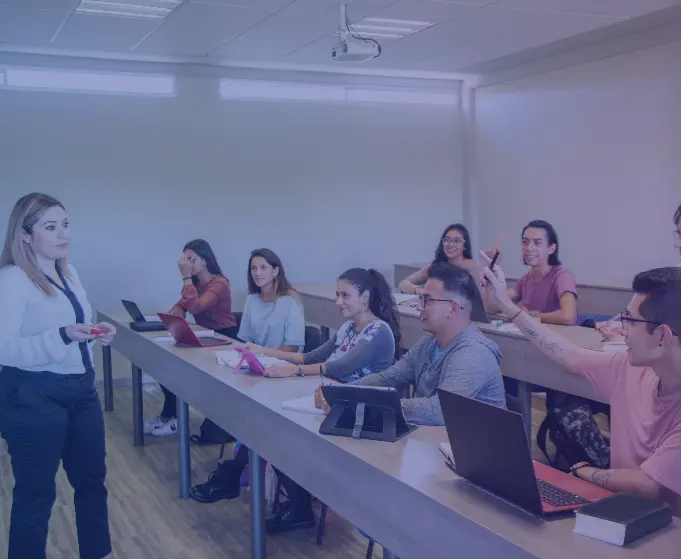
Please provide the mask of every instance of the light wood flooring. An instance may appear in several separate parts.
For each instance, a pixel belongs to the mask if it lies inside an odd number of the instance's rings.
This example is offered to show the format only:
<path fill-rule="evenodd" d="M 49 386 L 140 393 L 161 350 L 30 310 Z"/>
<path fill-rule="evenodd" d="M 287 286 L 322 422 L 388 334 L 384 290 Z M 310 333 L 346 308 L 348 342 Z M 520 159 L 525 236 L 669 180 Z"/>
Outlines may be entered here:
<path fill-rule="evenodd" d="M 115 412 L 105 414 L 108 455 L 108 477 L 110 520 L 115 559 L 208 559 L 221 558 L 248 559 L 250 550 L 249 495 L 245 490 L 239 499 L 208 505 L 178 499 L 177 479 L 177 444 L 174 438 L 155 439 L 147 436 L 147 445 L 142 448 L 132 446 L 131 390 L 118 386 L 115 390 Z M 368 542 L 352 525 L 329 510 L 323 546 L 315 544 L 316 529 L 269 537 L 267 541 L 268 557 L 272 559 L 322 558 L 329 559 L 364 558 Z M 57 500 L 52 514 L 47 555 L 49 559 L 77 559 L 77 547 L 71 488 L 61 469 L 57 479 Z M 0 439 L 0 557 L 6 557 L 13 479 L 4 440 Z M 220 447 L 192 447 L 192 478 L 194 482 L 203 481 L 216 465 Z M 161 391 L 154 385 L 145 385 L 145 409 L 148 414 L 160 409 Z M 533 418 L 534 432 L 544 416 L 544 402 L 535 398 Z M 192 432 L 197 433 L 202 417 L 192 410 L 191 421 Z M 381 557 L 381 548 L 377 545 L 373 557 Z M 535 459 L 539 452 L 534 448 Z"/>

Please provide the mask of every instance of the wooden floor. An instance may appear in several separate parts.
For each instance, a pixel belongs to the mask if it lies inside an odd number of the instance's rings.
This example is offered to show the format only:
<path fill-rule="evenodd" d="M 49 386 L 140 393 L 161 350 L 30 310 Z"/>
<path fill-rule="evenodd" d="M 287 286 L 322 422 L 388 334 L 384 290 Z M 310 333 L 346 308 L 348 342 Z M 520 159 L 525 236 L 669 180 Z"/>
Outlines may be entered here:
<path fill-rule="evenodd" d="M 179 559 L 248 558 L 250 549 L 249 496 L 245 490 L 239 499 L 208 505 L 177 499 L 177 444 L 174 437 L 159 439 L 147 436 L 147 446 L 141 448 L 132 446 L 131 389 L 118 387 L 115 391 L 116 411 L 105 414 L 107 432 L 109 505 L 111 529 L 115 559 Z M 295 558 L 312 558 L 341 559 L 366 557 L 367 541 L 353 526 L 330 510 L 327 520 L 326 536 L 322 547 L 315 544 L 316 528 L 268 538 L 268 557 L 272 559 Z M 57 499 L 51 519 L 47 555 L 49 559 L 77 559 L 77 548 L 71 488 L 61 470 L 57 479 Z M 0 439 L 0 557 L 6 557 L 13 479 L 4 440 Z M 192 449 L 192 480 L 204 481 L 216 464 L 219 447 L 202 447 Z M 160 390 L 153 385 L 146 385 L 145 408 L 148 414 L 160 409 Z M 543 417 L 543 402 L 535 399 L 534 432 Z M 203 417 L 192 411 L 191 422 L 192 432 L 196 433 Z M 374 557 L 381 557 L 380 546 L 376 546 Z"/>

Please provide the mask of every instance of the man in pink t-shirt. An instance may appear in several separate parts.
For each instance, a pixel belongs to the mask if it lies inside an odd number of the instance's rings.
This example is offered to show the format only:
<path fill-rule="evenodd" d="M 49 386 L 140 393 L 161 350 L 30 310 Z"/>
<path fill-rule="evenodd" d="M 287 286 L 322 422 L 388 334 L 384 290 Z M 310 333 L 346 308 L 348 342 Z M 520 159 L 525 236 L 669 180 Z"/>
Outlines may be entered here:
<path fill-rule="evenodd" d="M 671 504 L 677 516 L 681 516 L 681 268 L 661 268 L 638 274 L 633 283 L 634 297 L 621 318 L 628 351 L 613 354 L 582 349 L 547 327 L 540 324 L 514 304 L 508 296 L 503 272 L 495 265 L 495 274 L 486 269 L 488 298 L 495 300 L 532 343 L 549 358 L 562 365 L 571 373 L 585 377 L 592 383 L 597 393 L 611 404 L 611 469 L 605 470 L 582 464 L 573 467 L 573 473 L 585 480 L 615 492 L 632 492 L 646 497 L 663 499 Z"/>
<path fill-rule="evenodd" d="M 533 220 L 522 230 L 522 246 L 523 262 L 532 269 L 517 281 L 515 286 L 508 289 L 508 296 L 515 302 L 519 303 L 528 310 L 538 312 L 542 322 L 551 324 L 574 325 L 577 320 L 577 297 L 576 280 L 573 274 L 561 265 L 559 257 L 559 245 L 558 236 L 552 224 L 542 220 Z"/>

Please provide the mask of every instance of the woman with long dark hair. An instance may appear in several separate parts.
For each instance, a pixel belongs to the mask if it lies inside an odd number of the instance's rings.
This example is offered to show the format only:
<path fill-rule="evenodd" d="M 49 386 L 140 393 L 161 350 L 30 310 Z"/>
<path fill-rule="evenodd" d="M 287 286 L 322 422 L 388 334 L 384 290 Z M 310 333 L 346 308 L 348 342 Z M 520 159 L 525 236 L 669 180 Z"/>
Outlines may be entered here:
<path fill-rule="evenodd" d="M 222 272 L 210 244 L 202 239 L 196 239 L 186 244 L 183 250 L 183 255 L 177 264 L 183 283 L 181 298 L 169 312 L 184 317 L 188 313 L 192 315 L 199 326 L 216 331 L 234 339 L 237 334 L 236 321 L 231 308 L 231 292 L 229 282 Z M 177 432 L 176 396 L 162 385 L 164 395 L 164 404 L 160 415 L 144 422 L 145 433 L 155 436 L 170 436 Z"/>
<path fill-rule="evenodd" d="M 343 382 L 349 382 L 389 368 L 393 363 L 400 350 L 401 335 L 397 310 L 390 288 L 383 276 L 378 271 L 353 268 L 342 274 L 337 283 L 337 306 L 347 320 L 341 327 L 336 336 L 323 345 L 307 354 L 293 353 L 250 344 L 251 350 L 288 361 L 292 364 L 267 368 L 266 377 L 286 377 L 322 374 Z M 239 481 L 241 474 L 248 463 L 247 447 L 242 446 L 233 460 L 222 462 L 206 483 L 193 487 L 190 494 L 193 499 L 203 504 L 237 497 L 240 492 Z M 274 518 L 267 520 L 267 532 L 274 533 L 311 527 L 315 524 L 311 494 L 281 472 L 277 472 L 289 498 L 287 505 L 282 507 Z"/>
<path fill-rule="evenodd" d="M 254 250 L 250 255 L 247 274 L 249 294 L 246 300 L 238 336 L 240 340 L 264 347 L 278 349 L 289 352 L 299 352 L 305 345 L 305 326 L 302 306 L 296 297 L 296 293 L 288 280 L 281 260 L 272 250 L 264 248 Z"/>
<path fill-rule="evenodd" d="M 397 308 L 388 283 L 380 273 L 372 269 L 353 268 L 342 274 L 337 281 L 336 303 L 341 313 L 347 320 L 340 328 L 336 336 L 318 348 L 306 354 L 294 354 L 252 345 L 252 351 L 288 361 L 293 365 L 271 366 L 264 374 L 269 377 L 279 377 L 317 375 L 323 372 L 324 376 L 344 382 L 356 380 L 374 372 L 387 369 L 399 353 L 401 337 Z"/>
<path fill-rule="evenodd" d="M 437 246 L 432 264 L 446 262 L 468 270 L 478 284 L 482 274 L 483 267 L 473 259 L 471 241 L 469 232 L 465 226 L 457 223 L 447 227 L 444 231 Z M 427 278 L 428 265 L 406 278 L 400 282 L 399 288 L 403 293 L 418 294 L 422 291 Z"/>

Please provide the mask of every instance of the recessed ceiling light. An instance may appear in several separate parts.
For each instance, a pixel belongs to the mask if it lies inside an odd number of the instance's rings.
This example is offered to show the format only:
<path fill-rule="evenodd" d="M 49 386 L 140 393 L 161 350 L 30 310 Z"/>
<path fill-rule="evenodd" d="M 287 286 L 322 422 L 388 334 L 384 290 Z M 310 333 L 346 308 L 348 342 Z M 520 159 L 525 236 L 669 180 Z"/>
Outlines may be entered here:
<path fill-rule="evenodd" d="M 420 21 L 404 20 L 381 18 L 367 17 L 351 25 L 353 31 L 360 36 L 397 39 L 403 38 L 407 36 L 432 26 L 435 23 Z"/>
<path fill-rule="evenodd" d="M 85 13 L 149 19 L 164 19 L 180 4 L 182 0 L 83 0 L 75 12 Z"/>

